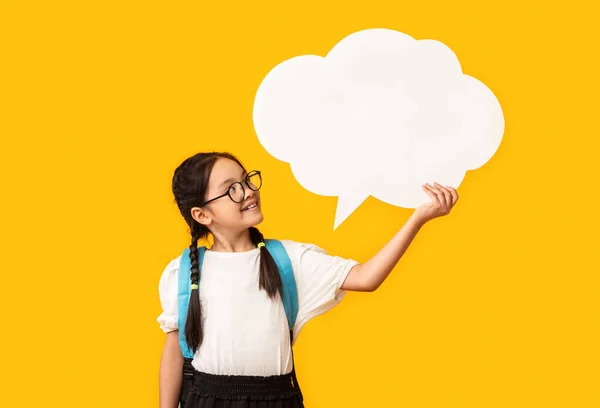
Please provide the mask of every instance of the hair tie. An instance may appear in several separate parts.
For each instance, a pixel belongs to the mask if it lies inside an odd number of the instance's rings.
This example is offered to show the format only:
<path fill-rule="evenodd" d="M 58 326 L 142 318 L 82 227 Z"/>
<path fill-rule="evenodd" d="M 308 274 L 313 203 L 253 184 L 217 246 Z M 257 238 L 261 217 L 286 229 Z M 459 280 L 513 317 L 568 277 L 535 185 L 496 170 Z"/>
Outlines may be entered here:
<path fill-rule="evenodd" d="M 198 284 L 191 284 L 191 289 L 194 290 L 192 289 L 197 289 L 199 288 Z"/>
<path fill-rule="evenodd" d="M 257 246 L 259 248 L 264 247 L 266 244 L 264 242 L 260 242 Z"/>

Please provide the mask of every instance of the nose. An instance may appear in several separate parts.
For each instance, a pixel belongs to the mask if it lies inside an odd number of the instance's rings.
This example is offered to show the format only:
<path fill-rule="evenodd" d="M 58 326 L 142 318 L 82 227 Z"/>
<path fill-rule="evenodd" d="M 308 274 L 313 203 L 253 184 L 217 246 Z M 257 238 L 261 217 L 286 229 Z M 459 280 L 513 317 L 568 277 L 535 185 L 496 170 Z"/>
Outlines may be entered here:
<path fill-rule="evenodd" d="M 244 187 L 246 198 L 245 196 L 246 200 L 248 200 L 254 198 L 258 198 L 258 192 L 251 189 L 246 185 Z"/>

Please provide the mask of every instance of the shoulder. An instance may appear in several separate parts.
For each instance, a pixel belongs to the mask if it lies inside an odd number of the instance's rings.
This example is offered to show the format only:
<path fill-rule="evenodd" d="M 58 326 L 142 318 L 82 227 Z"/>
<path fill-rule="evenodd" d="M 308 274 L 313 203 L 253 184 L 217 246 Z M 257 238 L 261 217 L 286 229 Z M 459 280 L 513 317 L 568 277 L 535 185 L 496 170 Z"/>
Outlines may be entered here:
<path fill-rule="evenodd" d="M 313 251 L 325 254 L 326 252 L 324 249 L 318 246 L 311 243 L 298 242 L 298 241 L 283 239 L 284 240 L 279 240 L 282 244 L 290 256 L 290 257 L 295 256 L 299 256 L 303 253 L 309 251 Z"/>
<path fill-rule="evenodd" d="M 294 269 L 299 273 L 304 273 L 307 271 L 315 271 L 318 267 L 330 263 L 339 258 L 330 255 L 321 247 L 311 243 L 302 242 L 291 240 L 280 240 L 286 251 Z"/>
<path fill-rule="evenodd" d="M 180 256 L 170 260 L 164 268 L 159 280 L 159 290 L 163 291 L 174 285 L 176 285 L 178 277 L 179 266 L 181 258 L 181 254 Z"/>
<path fill-rule="evenodd" d="M 281 240 L 281 241 L 287 252 L 295 267 L 315 273 L 321 273 L 325 270 L 345 269 L 358 263 L 357 261 L 337 255 L 333 253 L 329 253 L 324 249 L 318 245 L 290 240 Z"/>
<path fill-rule="evenodd" d="M 180 255 L 175 258 L 174 258 L 169 261 L 164 269 L 163 273 L 167 273 L 171 271 L 178 270 L 181 259 L 181 255 Z"/>

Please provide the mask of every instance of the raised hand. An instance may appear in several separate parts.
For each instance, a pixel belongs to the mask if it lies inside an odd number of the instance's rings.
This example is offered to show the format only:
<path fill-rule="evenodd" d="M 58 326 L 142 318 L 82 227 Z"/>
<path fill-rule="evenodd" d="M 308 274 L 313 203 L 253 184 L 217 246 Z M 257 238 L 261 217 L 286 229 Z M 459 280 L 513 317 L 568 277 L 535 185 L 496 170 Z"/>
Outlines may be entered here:
<path fill-rule="evenodd" d="M 431 202 L 423 204 L 415 209 L 413 216 L 423 223 L 424 223 L 434 218 L 449 214 L 452 208 L 456 203 L 459 197 L 455 189 L 449 186 L 443 186 L 435 182 L 433 187 L 427 183 L 422 186 L 423 190 L 432 198 Z"/>

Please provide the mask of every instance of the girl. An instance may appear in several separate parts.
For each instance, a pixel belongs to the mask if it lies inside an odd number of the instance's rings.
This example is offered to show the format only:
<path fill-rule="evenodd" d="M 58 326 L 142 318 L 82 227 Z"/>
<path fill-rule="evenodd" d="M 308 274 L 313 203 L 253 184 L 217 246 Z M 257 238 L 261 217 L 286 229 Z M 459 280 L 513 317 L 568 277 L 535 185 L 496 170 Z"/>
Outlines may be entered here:
<path fill-rule="evenodd" d="M 291 347 L 304 323 L 338 305 L 347 290 L 371 292 L 379 287 L 399 260 L 423 224 L 429 220 L 449 213 L 459 197 L 454 189 L 436 184 L 422 187 L 433 201 L 417 208 L 402 229 L 370 261 L 360 264 L 354 260 L 329 255 L 317 246 L 286 240 L 281 241 L 290 258 L 298 292 L 298 313 L 291 337 L 285 312 L 280 297 L 282 284 L 275 262 L 263 242 L 263 236 L 255 226 L 263 220 L 259 190 L 262 184 L 260 171 L 247 171 L 239 160 L 230 153 L 197 153 L 185 160 L 174 172 L 172 188 L 176 203 L 191 232 L 190 256 L 192 289 L 185 328 L 187 344 L 194 350 L 192 384 L 186 393 L 185 408 L 276 408 L 303 408 L 303 398 L 296 380 Z M 162 312 L 157 320 L 167 336 L 160 364 L 159 387 L 161 408 L 176 408 L 180 398 L 183 358 L 178 339 L 177 307 L 178 257 L 169 262 L 160 278 L 159 289 Z M 214 238 L 214 243 L 206 252 L 201 266 L 197 258 L 198 241 L 210 235 Z"/>

